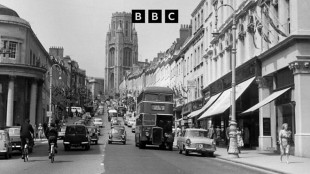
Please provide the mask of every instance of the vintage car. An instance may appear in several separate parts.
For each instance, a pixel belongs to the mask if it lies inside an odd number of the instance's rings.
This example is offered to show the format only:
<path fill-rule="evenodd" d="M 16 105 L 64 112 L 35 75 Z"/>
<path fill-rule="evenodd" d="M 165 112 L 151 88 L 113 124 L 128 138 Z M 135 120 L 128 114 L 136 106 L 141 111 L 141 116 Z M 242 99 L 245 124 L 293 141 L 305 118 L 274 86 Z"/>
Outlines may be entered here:
<path fill-rule="evenodd" d="M 118 116 L 117 111 L 114 109 L 109 109 L 108 112 L 108 121 L 110 121 L 114 118 L 116 117 L 117 119 Z"/>
<path fill-rule="evenodd" d="M 93 125 L 100 127 L 100 128 L 103 127 L 103 123 L 101 118 L 94 118 L 93 121 Z"/>
<path fill-rule="evenodd" d="M 184 151 L 185 151 L 185 155 L 189 155 L 190 152 L 196 152 L 200 153 L 204 156 L 208 155 L 213 156 L 215 151 L 216 151 L 216 143 L 214 139 L 211 139 L 207 137 L 208 131 L 204 129 L 200 129 L 188 128 L 189 129 L 185 129 L 177 139 L 177 146 L 179 150 L 180 155 Z"/>
<path fill-rule="evenodd" d="M 97 127 L 95 126 L 86 126 L 88 130 L 91 142 L 95 143 L 97 146 L 99 137 L 98 134 Z"/>
<path fill-rule="evenodd" d="M 21 152 L 22 150 L 21 143 L 20 132 L 21 126 L 11 126 L 13 127 L 9 127 L 4 130 L 6 130 L 10 133 L 9 134 L 11 140 L 12 146 L 12 151 L 17 150 Z M 32 138 L 29 143 L 29 153 L 32 153 L 34 144 L 34 142 Z"/>
<path fill-rule="evenodd" d="M 113 142 L 120 142 L 124 144 L 126 144 L 126 134 L 125 127 L 123 126 L 113 126 L 110 131 L 109 134 L 108 144 L 111 144 Z"/>
<path fill-rule="evenodd" d="M 12 146 L 9 134 L 7 130 L 0 130 L 0 156 L 5 155 L 3 156 L 7 159 L 12 157 Z"/>
<path fill-rule="evenodd" d="M 67 125 L 65 135 L 63 141 L 64 146 L 64 150 L 66 151 L 70 150 L 71 147 L 81 147 L 85 149 L 85 150 L 89 150 L 90 148 L 90 138 L 87 127 L 83 125 Z"/>
<path fill-rule="evenodd" d="M 132 127 L 133 124 L 135 124 L 136 120 L 133 116 L 132 118 L 130 118 L 127 124 L 128 127 Z"/>

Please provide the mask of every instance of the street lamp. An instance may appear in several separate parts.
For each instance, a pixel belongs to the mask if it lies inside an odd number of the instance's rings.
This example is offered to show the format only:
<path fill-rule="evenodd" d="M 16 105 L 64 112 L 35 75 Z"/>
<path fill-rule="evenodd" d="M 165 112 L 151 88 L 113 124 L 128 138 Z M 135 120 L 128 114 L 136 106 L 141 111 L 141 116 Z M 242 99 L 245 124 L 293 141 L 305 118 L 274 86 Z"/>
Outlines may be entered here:
<path fill-rule="evenodd" d="M 235 85 L 236 87 L 235 80 L 235 76 L 236 52 L 236 12 L 234 8 L 231 5 L 225 4 L 222 3 L 219 7 L 215 7 L 215 29 L 214 33 L 212 33 L 215 37 L 219 35 L 217 28 L 218 14 L 217 15 L 218 10 L 222 7 L 229 7 L 233 10 L 232 25 L 232 34 L 233 40 L 231 52 L 232 56 L 232 65 L 231 63 L 232 69 L 232 79 L 231 86 L 232 90 L 231 97 L 231 119 L 229 125 L 230 125 L 229 130 L 229 141 L 230 139 L 228 153 L 230 158 L 237 158 L 239 157 L 238 152 L 236 132 L 237 123 L 236 120 L 236 110 L 235 91 Z"/>
<path fill-rule="evenodd" d="M 50 68 L 48 72 L 50 73 L 50 80 L 49 89 L 50 93 L 49 104 L 49 111 L 52 113 L 49 118 L 49 122 L 48 125 L 50 125 L 53 119 L 52 106 L 52 79 L 53 81 L 52 77 L 53 67 L 55 66 L 59 68 L 60 75 L 61 73 L 61 68 L 59 64 L 58 63 L 54 63 L 56 64 L 53 64 Z M 61 76 L 58 78 L 61 79 Z"/>

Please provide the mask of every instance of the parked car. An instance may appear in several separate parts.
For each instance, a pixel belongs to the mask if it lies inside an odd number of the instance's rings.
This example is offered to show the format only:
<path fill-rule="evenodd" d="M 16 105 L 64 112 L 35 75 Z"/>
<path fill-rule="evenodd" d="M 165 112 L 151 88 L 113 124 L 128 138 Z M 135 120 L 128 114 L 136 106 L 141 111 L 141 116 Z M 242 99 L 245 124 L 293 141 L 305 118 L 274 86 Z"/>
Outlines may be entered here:
<path fill-rule="evenodd" d="M 59 132 L 58 133 L 58 137 L 59 139 L 63 139 L 65 135 L 66 127 L 67 126 L 62 126 L 64 127 L 61 127 Z"/>
<path fill-rule="evenodd" d="M 93 126 L 87 126 L 87 127 L 91 141 L 92 142 L 96 144 L 97 146 L 99 138 L 98 134 L 97 127 Z"/>
<path fill-rule="evenodd" d="M 110 131 L 109 134 L 108 144 L 111 144 L 113 142 L 120 142 L 124 144 L 126 144 L 126 134 L 125 127 L 123 126 L 113 126 Z"/>
<path fill-rule="evenodd" d="M 12 151 L 17 150 L 21 152 L 22 150 L 21 143 L 20 132 L 21 126 L 11 126 L 13 127 L 9 127 L 4 130 L 7 130 L 8 131 L 10 138 L 12 146 Z M 34 142 L 32 138 L 29 142 L 29 153 L 32 153 L 34 144 Z"/>
<path fill-rule="evenodd" d="M 70 150 L 71 147 L 81 147 L 85 149 L 85 150 L 89 150 L 90 148 L 90 138 L 88 130 L 85 125 L 67 125 L 65 134 L 63 142 L 65 151 Z"/>
<path fill-rule="evenodd" d="M 182 151 L 185 151 L 185 155 L 189 155 L 190 152 L 196 152 L 200 153 L 204 156 L 208 155 L 213 156 L 215 151 L 216 151 L 216 143 L 214 139 L 211 139 L 207 137 L 208 131 L 204 129 L 200 129 L 188 128 L 189 129 L 185 129 L 177 139 L 177 146 L 179 150 L 179 153 L 182 154 Z"/>
<path fill-rule="evenodd" d="M 0 156 L 4 156 L 7 159 L 12 157 L 12 146 L 9 134 L 7 130 L 0 130 Z"/>
<path fill-rule="evenodd" d="M 101 127 L 99 128 L 103 127 L 103 123 L 101 118 L 94 118 L 93 120 L 93 124 L 96 126 Z"/>

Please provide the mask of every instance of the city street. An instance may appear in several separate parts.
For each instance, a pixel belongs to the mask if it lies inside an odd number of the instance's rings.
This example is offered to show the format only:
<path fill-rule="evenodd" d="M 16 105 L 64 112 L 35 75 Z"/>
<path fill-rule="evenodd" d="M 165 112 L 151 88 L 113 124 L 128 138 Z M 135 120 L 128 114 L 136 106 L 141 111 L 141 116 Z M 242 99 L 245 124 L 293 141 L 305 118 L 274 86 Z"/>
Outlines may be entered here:
<path fill-rule="evenodd" d="M 51 163 L 50 159 L 48 159 L 48 144 L 46 139 L 41 141 L 36 141 L 33 153 L 29 155 L 29 161 L 25 162 L 21 159 L 21 155 L 16 151 L 11 159 L 7 160 L 0 156 L 0 166 L 1 170 L 0 173 L 11 174 L 18 174 L 22 173 L 27 174 L 47 174 L 51 173 L 60 174 L 66 174 L 70 173 L 79 174 L 86 174 L 84 173 L 94 174 L 103 173 L 103 168 L 101 164 L 103 159 L 102 154 L 103 145 L 105 141 L 102 135 L 99 139 L 98 145 L 91 145 L 90 150 L 86 151 L 81 148 L 73 148 L 69 151 L 64 151 L 63 142 L 62 140 L 58 140 L 58 153 L 56 154 L 54 163 Z M 100 131 L 104 132 L 104 128 Z"/>
<path fill-rule="evenodd" d="M 86 151 L 77 148 L 69 151 L 64 151 L 62 140 L 58 140 L 59 150 L 55 158 L 55 162 L 51 164 L 47 154 L 47 147 L 48 145 L 46 140 L 36 141 L 34 153 L 30 154 L 29 161 L 24 163 L 19 153 L 15 153 L 12 159 L 8 160 L 1 158 L 0 163 L 1 173 L 11 174 L 20 173 L 38 174 L 59 173 L 67 173 L 82 174 L 86 173 L 93 174 L 101 173 L 112 174 L 158 174 L 156 173 L 168 174 L 181 173 L 179 174 L 206 173 L 266 173 L 266 171 L 257 170 L 253 168 L 238 165 L 220 160 L 215 157 L 203 157 L 200 155 L 193 154 L 189 156 L 179 154 L 176 150 L 172 151 L 166 151 L 160 150 L 156 147 L 149 146 L 145 149 L 142 150 L 134 146 L 134 133 L 131 132 L 131 128 L 126 128 L 127 134 L 127 144 L 125 145 L 116 143 L 105 145 L 107 139 L 108 131 L 110 128 L 110 123 L 106 121 L 108 120 L 105 112 L 103 118 L 105 127 L 101 129 L 102 134 L 100 137 L 98 145 L 92 145 L 90 150 Z"/>

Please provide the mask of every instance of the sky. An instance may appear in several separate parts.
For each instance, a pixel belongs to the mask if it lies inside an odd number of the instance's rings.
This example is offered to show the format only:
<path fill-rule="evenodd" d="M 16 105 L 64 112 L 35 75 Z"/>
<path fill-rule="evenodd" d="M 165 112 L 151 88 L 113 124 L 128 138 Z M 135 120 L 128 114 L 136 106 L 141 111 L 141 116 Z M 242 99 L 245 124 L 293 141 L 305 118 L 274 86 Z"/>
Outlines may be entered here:
<path fill-rule="evenodd" d="M 78 62 L 80 68 L 86 70 L 86 75 L 88 76 L 104 78 L 104 69 L 105 51 L 106 35 L 111 21 L 112 13 L 119 12 L 130 12 L 134 9 L 159 9 L 163 10 L 163 15 L 165 9 L 177 9 L 179 12 L 179 24 L 170 24 L 164 23 L 158 24 L 152 24 L 146 23 L 134 25 L 138 34 L 138 57 L 139 61 L 151 60 L 161 51 L 166 51 L 179 36 L 179 29 L 182 24 L 190 24 L 191 14 L 201 0 L 0 0 L 0 4 L 12 9 L 16 11 L 20 17 L 24 19 L 30 23 L 32 29 L 46 50 L 48 51 L 50 47 L 64 47 L 64 56 L 69 55 L 74 60 Z"/>

